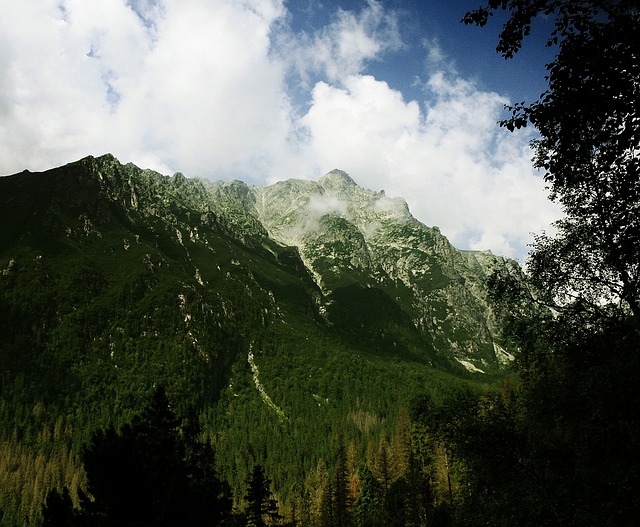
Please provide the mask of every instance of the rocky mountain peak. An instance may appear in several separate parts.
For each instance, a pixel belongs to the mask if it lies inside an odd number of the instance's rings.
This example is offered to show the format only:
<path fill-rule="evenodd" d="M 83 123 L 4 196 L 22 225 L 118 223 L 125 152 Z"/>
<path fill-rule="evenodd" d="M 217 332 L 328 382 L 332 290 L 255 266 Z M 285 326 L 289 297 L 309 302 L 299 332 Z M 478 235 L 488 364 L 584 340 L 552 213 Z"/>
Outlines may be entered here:
<path fill-rule="evenodd" d="M 342 192 L 351 190 L 357 186 L 356 182 L 344 171 L 338 169 L 334 169 L 318 179 L 318 182 L 325 190 Z"/>

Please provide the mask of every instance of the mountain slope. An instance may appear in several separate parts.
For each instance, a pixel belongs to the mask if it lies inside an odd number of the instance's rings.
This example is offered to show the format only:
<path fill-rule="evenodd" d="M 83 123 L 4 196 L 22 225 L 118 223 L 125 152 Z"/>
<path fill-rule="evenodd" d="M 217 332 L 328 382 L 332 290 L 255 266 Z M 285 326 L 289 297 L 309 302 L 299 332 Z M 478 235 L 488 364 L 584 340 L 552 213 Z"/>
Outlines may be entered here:
<path fill-rule="evenodd" d="M 422 391 L 437 391 L 457 382 L 492 382 L 501 375 L 502 353 L 498 324 L 486 301 L 485 275 L 498 265 L 519 272 L 516 264 L 490 254 L 458 252 L 436 228 L 427 228 L 412 217 L 404 201 L 358 187 L 344 172 L 334 171 L 316 181 L 287 180 L 268 187 L 251 187 L 241 182 L 212 182 L 158 174 L 106 156 L 81 160 L 43 173 L 24 173 L 0 178 L 0 395 L 1 441 L 7 451 L 46 460 L 40 463 L 18 461 L 5 478 L 0 508 L 31 515 L 48 487 L 81 485 L 74 456 L 96 428 L 127 422 L 154 385 L 165 384 L 180 414 L 196 407 L 216 446 L 220 469 L 239 495 L 252 463 L 261 461 L 285 497 L 321 459 L 332 460 L 337 434 L 343 434 L 363 456 L 368 444 L 393 428 L 399 409 Z M 50 468 L 64 449 L 68 469 Z"/>

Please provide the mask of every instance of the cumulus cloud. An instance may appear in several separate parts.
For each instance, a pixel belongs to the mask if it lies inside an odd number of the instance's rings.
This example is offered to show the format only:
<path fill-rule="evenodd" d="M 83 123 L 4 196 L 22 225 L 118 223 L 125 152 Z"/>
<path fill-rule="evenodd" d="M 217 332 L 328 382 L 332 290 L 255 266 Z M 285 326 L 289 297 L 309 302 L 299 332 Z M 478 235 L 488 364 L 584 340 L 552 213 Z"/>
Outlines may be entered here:
<path fill-rule="evenodd" d="M 94 153 L 110 151 L 126 159 L 149 164 L 161 169 L 178 169 L 194 175 L 254 171 L 271 164 L 273 155 L 284 148 L 291 125 L 282 64 L 270 56 L 270 34 L 273 23 L 285 13 L 282 3 L 275 0 L 224 1 L 170 0 L 161 3 L 149 1 L 99 0 L 84 2 L 80 0 L 52 1 L 26 0 L 9 5 L 0 22 L 4 50 L 2 61 L 7 76 L 0 95 L 4 118 L 0 128 L 0 150 L 4 170 L 17 170 L 28 166 L 35 169 Z"/>
<path fill-rule="evenodd" d="M 424 41 L 424 70 L 415 74 L 425 93 L 421 100 L 408 100 L 383 80 L 367 74 L 367 66 L 377 60 L 393 60 L 393 52 L 405 47 L 397 15 L 371 0 L 359 11 L 336 10 L 326 26 L 293 33 L 284 0 L 23 0 L 4 3 L 0 27 L 0 173 L 6 174 L 25 169 L 42 170 L 92 154 L 113 153 L 122 160 L 168 173 L 180 170 L 188 175 L 222 179 L 239 178 L 257 185 L 293 177 L 316 178 L 335 167 L 345 170 L 362 186 L 406 198 L 414 215 L 429 225 L 437 225 L 458 247 L 486 249 L 521 258 L 529 231 L 542 230 L 558 213 L 547 203 L 540 178 L 531 170 L 529 136 L 504 133 L 495 126 L 505 100 L 497 94 L 479 91 L 474 84 L 457 76 L 434 39 Z"/>

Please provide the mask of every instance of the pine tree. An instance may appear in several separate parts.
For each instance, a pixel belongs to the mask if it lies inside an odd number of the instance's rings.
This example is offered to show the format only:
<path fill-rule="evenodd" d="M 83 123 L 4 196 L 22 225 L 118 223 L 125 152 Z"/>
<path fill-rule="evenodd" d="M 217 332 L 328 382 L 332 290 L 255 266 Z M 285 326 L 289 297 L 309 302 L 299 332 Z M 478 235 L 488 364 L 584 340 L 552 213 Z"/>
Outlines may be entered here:
<path fill-rule="evenodd" d="M 390 469 L 390 460 L 388 443 L 386 438 L 383 433 L 380 439 L 378 450 L 375 459 L 374 470 L 381 487 L 381 493 L 383 508 L 386 514 L 389 512 L 389 493 L 392 481 Z"/>
<path fill-rule="evenodd" d="M 411 423 L 407 410 L 403 407 L 400 407 L 399 412 L 391 442 L 390 466 L 391 478 L 394 480 L 404 475 L 408 469 L 412 452 Z"/>
<path fill-rule="evenodd" d="M 360 527 L 374 527 L 381 524 L 382 512 L 381 496 L 382 494 L 380 486 L 376 478 L 368 465 L 364 464 L 360 469 L 360 488 L 357 496 L 354 501 L 353 513 L 356 524 Z"/>
<path fill-rule="evenodd" d="M 331 496 L 327 489 L 330 487 L 330 480 L 325 460 L 320 458 L 314 471 L 307 477 L 306 485 L 309 503 L 309 515 L 311 518 L 311 524 L 315 527 L 321 527 L 330 526 L 331 524 L 327 522 L 327 518 L 332 515 L 327 513 L 331 506 Z M 327 508 L 327 494 L 329 499 Z"/>
<path fill-rule="evenodd" d="M 267 478 L 261 465 L 256 464 L 253 469 L 248 483 L 247 492 L 245 498 L 247 502 L 246 513 L 246 527 L 265 527 L 268 525 L 276 525 L 281 519 L 278 510 L 277 502 L 270 492 L 270 480 Z"/>
<path fill-rule="evenodd" d="M 320 506 L 319 523 L 320 527 L 335 527 L 336 525 L 335 521 L 334 498 L 333 500 L 334 492 L 334 486 L 331 479 L 329 477 L 322 487 L 320 496 L 321 500 Z"/>
<path fill-rule="evenodd" d="M 341 434 L 338 438 L 338 444 L 336 456 L 335 473 L 334 500 L 335 508 L 335 527 L 345 527 L 350 524 L 350 497 L 350 481 L 347 463 L 347 454 L 343 437 Z"/>

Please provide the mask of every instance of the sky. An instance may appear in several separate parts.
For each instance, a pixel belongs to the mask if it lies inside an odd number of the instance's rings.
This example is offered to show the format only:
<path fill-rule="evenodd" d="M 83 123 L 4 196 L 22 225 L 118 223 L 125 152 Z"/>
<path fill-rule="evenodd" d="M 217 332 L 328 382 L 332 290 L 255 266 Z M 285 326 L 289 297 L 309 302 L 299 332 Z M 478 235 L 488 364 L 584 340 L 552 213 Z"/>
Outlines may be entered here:
<path fill-rule="evenodd" d="M 513 134 L 497 126 L 507 103 L 536 100 L 545 88 L 545 65 L 552 56 L 535 35 L 514 60 L 506 61 L 495 52 L 499 21 L 481 29 L 460 23 L 465 12 L 484 3 L 477 0 L 0 0 L 0 174 L 45 170 L 91 155 L 113 154 L 120 160 L 169 175 L 179 171 L 187 176 L 221 180 L 241 179 L 249 184 L 264 185 L 288 178 L 316 179 L 336 167 L 347 172 L 360 186 L 406 199 L 413 215 L 428 226 L 436 226 L 459 249 L 487 250 L 525 262 L 532 233 L 551 230 L 549 225 L 561 216 L 558 207 L 548 201 L 542 174 L 532 168 L 530 141 L 535 137 L 529 128 Z"/>

